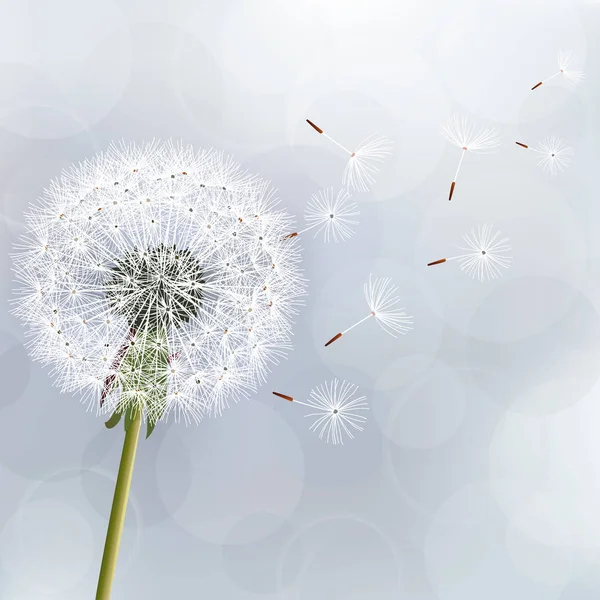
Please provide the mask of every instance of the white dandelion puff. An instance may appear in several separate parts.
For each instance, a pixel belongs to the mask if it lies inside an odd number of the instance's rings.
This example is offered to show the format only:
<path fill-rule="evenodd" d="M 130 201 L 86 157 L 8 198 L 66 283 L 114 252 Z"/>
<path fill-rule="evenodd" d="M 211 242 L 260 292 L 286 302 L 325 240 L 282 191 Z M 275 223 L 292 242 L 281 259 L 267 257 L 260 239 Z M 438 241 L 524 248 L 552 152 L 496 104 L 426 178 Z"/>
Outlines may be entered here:
<path fill-rule="evenodd" d="M 70 169 L 48 187 L 40 204 L 26 215 L 28 229 L 14 253 L 14 271 L 19 285 L 14 311 L 26 324 L 32 356 L 51 367 L 62 390 L 78 391 L 103 414 L 124 413 L 136 406 L 148 422 L 171 415 L 197 421 L 203 416 L 220 414 L 230 400 L 237 401 L 254 391 L 276 356 L 289 349 L 292 319 L 306 286 L 299 269 L 300 255 L 295 245 L 281 240 L 292 219 L 277 208 L 269 185 L 242 171 L 233 160 L 213 150 L 199 152 L 170 144 L 114 145 L 96 157 Z M 153 376 L 165 372 L 161 401 L 156 403 Z M 180 371 L 173 378 L 166 359 L 177 354 Z M 203 384 L 189 384 L 201 372 Z M 139 360 L 154 361 L 140 370 Z"/>
<path fill-rule="evenodd" d="M 479 128 L 465 117 L 460 117 L 453 115 L 448 122 L 442 129 L 443 136 L 451 143 L 460 148 L 462 152 L 454 178 L 451 184 L 449 195 L 449 200 L 451 200 L 453 195 L 457 180 L 466 151 L 482 153 L 489 151 L 499 146 L 500 140 L 495 128 Z"/>
<path fill-rule="evenodd" d="M 276 392 L 272 392 L 277 396 L 294 403 L 309 407 L 315 411 L 304 416 L 314 419 L 309 429 L 318 434 L 319 438 L 335 445 L 344 443 L 344 438 L 353 439 L 355 432 L 360 432 L 364 430 L 363 424 L 368 420 L 364 413 L 369 410 L 365 396 L 357 396 L 358 386 L 344 381 L 340 383 L 336 378 L 311 390 L 309 399 L 304 402 L 296 400 L 292 397 Z"/>
<path fill-rule="evenodd" d="M 502 269 L 509 269 L 513 257 L 508 255 L 512 249 L 508 243 L 510 238 L 501 238 L 501 231 L 493 232 L 492 227 L 488 225 L 482 225 L 472 229 L 470 235 L 466 234 L 462 236 L 468 247 L 458 247 L 467 253 L 452 257 L 444 258 L 431 262 L 426 266 L 432 266 L 442 264 L 452 260 L 457 260 L 460 265 L 461 270 L 474 279 L 482 281 L 496 279 L 502 276 Z"/>
<path fill-rule="evenodd" d="M 390 278 L 374 278 L 370 274 L 368 282 L 364 286 L 364 294 L 370 313 L 345 330 L 332 337 L 325 345 L 326 347 L 339 339 L 353 329 L 372 317 L 384 331 L 396 339 L 398 333 L 403 335 L 412 329 L 413 320 L 406 312 L 404 308 L 399 306 L 400 298 L 396 295 L 399 289 L 392 284 Z"/>
<path fill-rule="evenodd" d="M 322 232 L 326 243 L 344 241 L 350 238 L 354 232 L 353 227 L 359 223 L 352 218 L 360 214 L 357 204 L 350 201 L 351 196 L 347 190 L 342 188 L 336 196 L 332 187 L 312 195 L 305 212 L 305 220 L 308 226 L 300 231 L 291 233 L 285 238 L 291 238 L 302 234 L 316 228 L 314 238 Z"/>
<path fill-rule="evenodd" d="M 31 357 L 51 367 L 50 373 L 63 392 L 78 392 L 101 413 L 111 415 L 105 426 L 112 429 L 123 417 L 126 431 L 98 583 L 96 600 L 110 599 L 141 425 L 146 420 L 148 438 L 159 420 L 166 420 L 169 413 L 188 421 L 219 414 L 233 401 L 246 397 L 263 382 L 272 365 L 276 365 L 290 348 L 292 320 L 306 288 L 299 266 L 300 254 L 294 243 L 281 239 L 293 222 L 277 205 L 269 185 L 242 171 L 233 160 L 214 150 L 195 152 L 190 147 L 153 143 L 142 146 L 113 144 L 107 151 L 68 170 L 46 190 L 40 203 L 26 214 L 26 231 L 13 257 L 17 283 L 14 313 L 24 321 Z"/>
<path fill-rule="evenodd" d="M 346 148 L 326 133 L 318 126 L 311 121 L 307 119 L 307 123 L 316 131 L 328 139 L 350 156 L 342 177 L 342 184 L 352 191 L 367 192 L 375 182 L 375 175 L 379 170 L 377 165 L 383 163 L 386 157 L 391 154 L 393 146 L 391 140 L 377 134 L 372 134 L 360 143 L 353 151 Z"/>
<path fill-rule="evenodd" d="M 556 175 L 568 167 L 574 153 L 573 148 L 568 146 L 564 140 L 556 136 L 548 136 L 539 142 L 537 146 L 529 146 L 520 142 L 516 142 L 520 147 L 534 151 L 539 155 L 537 163 L 544 171 L 552 175 Z"/>
<path fill-rule="evenodd" d="M 550 76 L 534 85 L 531 89 L 532 91 L 558 76 L 562 75 L 572 84 L 576 86 L 585 80 L 585 74 L 581 69 L 574 53 L 568 50 L 559 50 L 557 58 L 558 68 L 559 70 Z"/>

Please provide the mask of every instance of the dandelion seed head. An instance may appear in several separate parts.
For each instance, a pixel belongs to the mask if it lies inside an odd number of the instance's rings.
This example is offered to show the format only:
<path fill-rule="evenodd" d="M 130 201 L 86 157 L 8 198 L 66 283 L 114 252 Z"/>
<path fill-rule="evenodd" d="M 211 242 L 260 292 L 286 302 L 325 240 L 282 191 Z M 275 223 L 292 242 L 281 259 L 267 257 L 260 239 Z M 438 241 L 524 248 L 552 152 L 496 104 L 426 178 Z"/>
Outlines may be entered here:
<path fill-rule="evenodd" d="M 460 117 L 454 114 L 442 129 L 442 134 L 448 141 L 461 149 L 476 152 L 484 152 L 492 149 L 498 146 L 500 142 L 499 136 L 494 128 L 479 128 L 465 117 Z"/>
<path fill-rule="evenodd" d="M 248 396 L 264 381 L 269 370 L 289 351 L 293 320 L 307 288 L 300 269 L 301 253 L 294 242 L 281 242 L 293 219 L 278 208 L 273 189 L 267 183 L 241 170 L 237 163 L 220 152 L 154 142 L 142 145 L 112 145 L 104 152 L 69 169 L 50 185 L 39 202 L 26 213 L 26 230 L 13 255 L 13 268 L 18 285 L 13 312 L 24 321 L 31 356 L 48 366 L 61 391 L 78 394 L 104 414 L 140 406 L 145 420 L 173 417 L 196 422 L 204 416 L 220 414 L 232 402 Z"/>
<path fill-rule="evenodd" d="M 396 333 L 404 335 L 412 329 L 413 318 L 407 314 L 404 308 L 399 305 L 400 300 L 397 294 L 398 288 L 393 285 L 390 278 L 373 278 L 369 274 L 369 280 L 364 286 L 364 295 L 370 310 L 380 327 L 394 338 Z"/>
<path fill-rule="evenodd" d="M 319 438 L 335 445 L 344 443 L 344 438 L 353 439 L 355 432 L 364 430 L 363 426 L 367 419 L 364 413 L 369 410 L 366 397 L 357 395 L 358 387 L 350 383 L 344 381 L 340 383 L 336 378 L 311 390 L 309 399 L 304 402 L 294 401 L 315 410 L 305 416 L 314 420 L 309 429 L 318 434 Z"/>
<path fill-rule="evenodd" d="M 308 226 L 316 228 L 315 237 L 322 232 L 326 243 L 343 241 L 349 239 L 354 233 L 353 227 L 359 223 L 352 218 L 360 214 L 357 204 L 350 201 L 351 196 L 346 189 L 342 189 L 335 195 L 332 188 L 328 188 L 313 195 L 306 208 L 305 219 Z"/>

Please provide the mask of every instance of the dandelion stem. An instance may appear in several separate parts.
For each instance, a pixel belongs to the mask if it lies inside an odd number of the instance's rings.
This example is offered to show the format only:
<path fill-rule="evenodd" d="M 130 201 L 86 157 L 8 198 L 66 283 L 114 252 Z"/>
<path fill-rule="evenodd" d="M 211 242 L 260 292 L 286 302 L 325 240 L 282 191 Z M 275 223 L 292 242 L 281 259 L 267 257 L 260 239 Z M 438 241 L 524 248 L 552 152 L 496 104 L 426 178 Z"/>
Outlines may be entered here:
<path fill-rule="evenodd" d="M 321 224 L 322 223 L 318 222 L 304 229 L 297 232 L 297 235 L 299 235 L 308 231 Z"/>
<path fill-rule="evenodd" d="M 343 332 L 337 334 L 332 338 L 325 344 L 326 347 L 336 341 L 341 337 L 371 317 L 375 316 L 375 313 L 371 312 L 365 317 L 359 321 L 354 324 Z"/>
<path fill-rule="evenodd" d="M 320 134 L 323 135 L 333 143 L 346 152 L 351 156 L 354 156 L 354 153 L 349 150 L 342 145 L 327 134 L 319 127 L 314 123 L 308 119 L 306 119 L 307 123 Z"/>
<path fill-rule="evenodd" d="M 545 79 L 539 82 L 534 86 L 531 89 L 532 91 L 556 77 L 562 73 L 563 72 L 559 70 L 559 71 Z"/>
<path fill-rule="evenodd" d="M 559 71 L 557 72 L 546 79 L 542 81 L 542 83 L 546 83 L 554 78 L 558 76 L 563 72 L 561 71 Z"/>
<path fill-rule="evenodd" d="M 455 176 L 452 182 L 449 194 L 449 200 L 452 200 L 453 195 L 456 183 L 458 176 L 467 148 L 463 147 L 460 160 L 456 171 Z"/>
<path fill-rule="evenodd" d="M 128 501 L 141 424 L 141 411 L 137 410 L 126 432 L 124 442 L 115 488 L 100 571 L 96 596 L 96 600 L 109 600 L 113 582 Z"/>
<path fill-rule="evenodd" d="M 302 230 L 294 232 L 285 236 L 283 239 L 290 239 L 294 237 L 296 237 L 310 230 L 319 225 L 321 225 L 322 224 L 318 222 Z"/>
<path fill-rule="evenodd" d="M 456 171 L 455 176 L 453 181 L 456 182 L 458 177 L 459 172 L 466 152 L 466 148 L 463 148 L 462 151 L 461 157 Z"/>
<path fill-rule="evenodd" d="M 351 156 L 355 155 L 354 154 L 354 153 L 346 148 L 327 134 L 323 133 L 323 135 L 333 143 L 343 150 Z"/>
<path fill-rule="evenodd" d="M 372 312 L 365 317 L 344 331 L 343 330 L 342 335 L 347 333 L 368 319 L 376 315 Z"/>

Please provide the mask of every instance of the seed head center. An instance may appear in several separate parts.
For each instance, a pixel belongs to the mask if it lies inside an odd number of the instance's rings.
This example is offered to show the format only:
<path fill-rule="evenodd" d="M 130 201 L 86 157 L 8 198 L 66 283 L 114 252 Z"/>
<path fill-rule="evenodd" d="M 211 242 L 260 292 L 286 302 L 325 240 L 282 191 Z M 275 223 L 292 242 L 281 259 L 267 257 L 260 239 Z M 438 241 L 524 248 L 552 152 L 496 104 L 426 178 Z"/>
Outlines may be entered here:
<path fill-rule="evenodd" d="M 112 309 L 117 313 L 126 317 L 130 326 L 136 329 L 151 328 L 151 329 L 176 327 L 184 323 L 197 314 L 203 298 L 204 275 L 202 266 L 196 257 L 188 250 L 162 244 L 155 248 L 146 249 L 142 253 L 136 248 L 115 261 L 105 285 L 106 296 Z"/>

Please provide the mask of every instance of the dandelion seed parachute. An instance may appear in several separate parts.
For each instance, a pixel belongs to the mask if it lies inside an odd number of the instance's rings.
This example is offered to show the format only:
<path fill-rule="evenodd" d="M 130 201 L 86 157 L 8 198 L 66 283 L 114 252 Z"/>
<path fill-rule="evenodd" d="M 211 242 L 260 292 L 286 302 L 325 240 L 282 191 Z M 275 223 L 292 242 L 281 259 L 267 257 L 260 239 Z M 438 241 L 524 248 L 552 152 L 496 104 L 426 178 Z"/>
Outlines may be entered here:
<path fill-rule="evenodd" d="M 557 58 L 558 68 L 559 70 L 550 76 L 534 85 L 531 89 L 532 91 L 558 76 L 563 75 L 572 85 L 577 85 L 584 81 L 585 77 L 585 73 L 581 69 L 577 61 L 573 52 L 568 50 L 559 50 Z"/>
<path fill-rule="evenodd" d="M 442 129 L 442 134 L 448 141 L 462 150 L 461 155 L 455 175 L 450 187 L 449 200 L 452 200 L 457 180 L 465 155 L 466 151 L 477 152 L 485 152 L 491 150 L 499 145 L 499 137 L 497 133 L 493 128 L 487 129 L 482 129 L 478 128 L 466 118 L 454 115 Z"/>
<path fill-rule="evenodd" d="M 369 410 L 365 396 L 356 396 L 359 387 L 344 381 L 340 382 L 336 379 L 312 389 L 309 398 L 304 402 L 296 400 L 292 397 L 274 391 L 273 394 L 290 402 L 309 407 L 315 411 L 304 416 L 314 419 L 309 429 L 318 434 L 319 438 L 335 445 L 344 443 L 344 438 L 353 439 L 356 431 L 360 432 L 364 430 L 363 426 L 367 419 L 363 412 Z"/>
<path fill-rule="evenodd" d="M 325 243 L 345 241 L 350 238 L 354 232 L 353 227 L 359 223 L 352 218 L 360 214 L 357 205 L 350 201 L 351 196 L 346 189 L 342 189 L 335 195 L 332 187 L 312 195 L 305 212 L 305 220 L 308 225 L 305 229 L 289 234 L 285 239 L 295 237 L 316 228 L 314 238 L 322 232 Z"/>
<path fill-rule="evenodd" d="M 232 159 L 215 150 L 196 151 L 183 145 L 154 142 L 142 145 L 111 145 L 107 151 L 64 172 L 44 193 L 42 200 L 26 214 L 26 232 L 13 253 L 13 268 L 19 287 L 13 310 L 25 323 L 32 357 L 49 366 L 61 391 L 82 393 L 83 399 L 104 414 L 123 412 L 134 406 L 142 409 L 145 420 L 153 421 L 170 416 L 196 422 L 206 415 L 219 415 L 229 404 L 251 394 L 263 383 L 268 372 L 290 349 L 292 321 L 307 287 L 300 268 L 301 254 L 295 243 L 281 240 L 293 225 L 290 217 L 280 209 L 269 184 L 241 170 Z"/>
<path fill-rule="evenodd" d="M 465 234 L 463 238 L 468 247 L 458 247 L 466 253 L 454 257 L 444 258 L 431 262 L 427 266 L 439 265 L 456 259 L 459 263 L 461 270 L 471 277 L 480 281 L 496 279 L 502 276 L 502 269 L 509 269 L 513 257 L 508 255 L 512 247 L 508 244 L 509 238 L 500 238 L 501 234 L 500 230 L 494 233 L 490 225 L 482 225 L 472 229 L 470 234 Z"/>
<path fill-rule="evenodd" d="M 393 145 L 391 141 L 384 137 L 377 134 L 372 134 L 360 143 L 358 147 L 353 151 L 346 148 L 326 133 L 318 126 L 307 118 L 307 123 L 318 133 L 328 139 L 350 156 L 342 176 L 342 184 L 350 190 L 362 192 L 367 192 L 375 182 L 374 176 L 379 170 L 377 165 L 383 162 L 387 156 L 391 154 Z"/>
<path fill-rule="evenodd" d="M 345 330 L 336 334 L 324 345 L 327 347 L 347 333 L 370 318 L 374 318 L 380 327 L 387 333 L 395 338 L 397 333 L 403 335 L 412 329 L 413 320 L 411 316 L 407 315 L 404 308 L 398 306 L 400 300 L 397 294 L 398 288 L 393 285 L 390 278 L 377 278 L 373 279 L 371 274 L 368 281 L 364 286 L 364 294 L 370 313 Z"/>
<path fill-rule="evenodd" d="M 574 153 L 572 148 L 566 145 L 566 142 L 560 138 L 555 136 L 548 136 L 539 142 L 537 146 L 531 147 L 518 141 L 516 144 L 526 149 L 530 149 L 539 155 L 537 165 L 546 172 L 552 175 L 556 175 L 567 168 L 571 161 L 571 157 Z"/>
<path fill-rule="evenodd" d="M 392 145 L 391 141 L 384 137 L 377 134 L 372 134 L 361 142 L 351 156 L 345 168 L 342 178 L 342 184 L 346 186 L 350 189 L 362 192 L 367 192 L 376 183 L 375 175 L 379 170 L 377 164 L 383 163 L 386 157 L 391 154 Z"/>

